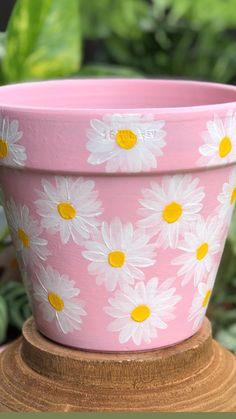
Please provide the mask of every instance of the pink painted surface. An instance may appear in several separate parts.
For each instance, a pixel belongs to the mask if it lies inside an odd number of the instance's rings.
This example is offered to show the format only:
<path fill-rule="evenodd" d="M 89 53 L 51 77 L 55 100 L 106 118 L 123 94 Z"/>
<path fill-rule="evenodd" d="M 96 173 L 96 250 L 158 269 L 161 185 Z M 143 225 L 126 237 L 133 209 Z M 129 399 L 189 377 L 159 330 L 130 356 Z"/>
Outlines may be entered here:
<path fill-rule="evenodd" d="M 191 336 L 200 326 L 205 313 L 222 253 L 236 196 L 236 176 L 235 171 L 236 149 L 236 87 L 196 82 L 140 80 L 74 80 L 24 84 L 0 88 L 0 177 L 8 219 L 23 276 L 28 289 L 37 326 L 44 335 L 62 344 L 91 350 L 120 351 L 146 350 L 174 344 Z"/>

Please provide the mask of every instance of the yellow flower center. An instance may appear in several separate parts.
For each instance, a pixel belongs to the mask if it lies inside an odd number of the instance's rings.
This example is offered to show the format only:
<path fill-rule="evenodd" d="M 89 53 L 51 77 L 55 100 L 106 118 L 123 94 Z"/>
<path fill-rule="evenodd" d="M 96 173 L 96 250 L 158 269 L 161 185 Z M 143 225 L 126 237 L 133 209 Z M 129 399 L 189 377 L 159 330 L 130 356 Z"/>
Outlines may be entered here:
<path fill-rule="evenodd" d="M 235 186 L 232 192 L 230 200 L 230 204 L 233 205 L 235 203 L 236 197 L 236 188 Z"/>
<path fill-rule="evenodd" d="M 131 313 L 131 319 L 137 322 L 143 322 L 150 316 L 151 312 L 148 306 L 144 305 L 140 305 L 136 307 L 135 307 Z"/>
<path fill-rule="evenodd" d="M 15 269 L 19 268 L 18 267 L 17 259 L 15 258 L 14 258 L 10 260 L 9 264 L 10 268 Z"/>
<path fill-rule="evenodd" d="M 133 131 L 129 130 L 118 130 L 116 133 L 116 141 L 117 143 L 121 148 L 129 150 L 135 146 L 137 142 L 137 137 L 135 133 Z"/>
<path fill-rule="evenodd" d="M 4 158 L 8 156 L 8 145 L 6 141 L 4 139 L 0 138 L 0 158 Z"/>
<path fill-rule="evenodd" d="M 108 260 L 109 264 L 113 267 L 118 268 L 123 266 L 125 262 L 125 253 L 121 251 L 113 251 L 108 254 Z"/>
<path fill-rule="evenodd" d="M 165 221 L 170 224 L 176 222 L 181 216 L 183 211 L 182 207 L 179 203 L 175 202 L 171 202 L 170 204 L 166 205 L 163 211 L 162 216 Z"/>
<path fill-rule="evenodd" d="M 28 248 L 29 247 L 29 243 L 30 241 L 28 236 L 24 230 L 22 229 L 18 229 L 18 236 L 23 245 L 23 246 Z"/>
<path fill-rule="evenodd" d="M 202 302 L 202 307 L 204 308 L 208 305 L 209 299 L 210 299 L 212 290 L 210 289 L 208 290 L 207 291 Z"/>
<path fill-rule="evenodd" d="M 226 157 L 230 152 L 232 148 L 232 143 L 230 138 L 226 136 L 222 138 L 219 144 L 219 156 L 222 158 Z"/>
<path fill-rule="evenodd" d="M 63 219 L 69 220 L 73 219 L 76 215 L 76 211 L 72 204 L 71 204 L 67 202 L 62 202 L 58 204 L 57 207 L 58 212 Z"/>
<path fill-rule="evenodd" d="M 198 260 L 202 260 L 206 255 L 208 253 L 208 249 L 209 249 L 208 243 L 204 242 L 206 243 L 202 243 L 197 249 L 196 253 L 196 257 Z"/>
<path fill-rule="evenodd" d="M 62 298 L 56 294 L 52 292 L 49 292 L 48 295 L 48 300 L 51 306 L 57 311 L 62 311 L 64 308 L 64 302 Z"/>

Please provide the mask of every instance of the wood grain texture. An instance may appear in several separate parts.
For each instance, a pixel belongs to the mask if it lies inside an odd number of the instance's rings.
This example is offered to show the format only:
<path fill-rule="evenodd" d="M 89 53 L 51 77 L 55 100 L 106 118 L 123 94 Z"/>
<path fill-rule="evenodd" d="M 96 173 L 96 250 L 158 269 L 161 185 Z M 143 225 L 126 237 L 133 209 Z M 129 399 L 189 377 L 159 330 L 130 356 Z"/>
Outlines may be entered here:
<path fill-rule="evenodd" d="M 135 411 L 204 412 L 236 412 L 236 358 L 212 339 L 209 321 L 206 318 L 200 331 L 191 338 L 175 346 L 159 350 L 135 353 L 95 353 L 76 350 L 60 346 L 46 339 L 37 332 L 33 319 L 29 319 L 24 325 L 23 336 L 7 348 L 0 356 L 0 411 L 19 411 L 23 412 L 36 411 Z"/>

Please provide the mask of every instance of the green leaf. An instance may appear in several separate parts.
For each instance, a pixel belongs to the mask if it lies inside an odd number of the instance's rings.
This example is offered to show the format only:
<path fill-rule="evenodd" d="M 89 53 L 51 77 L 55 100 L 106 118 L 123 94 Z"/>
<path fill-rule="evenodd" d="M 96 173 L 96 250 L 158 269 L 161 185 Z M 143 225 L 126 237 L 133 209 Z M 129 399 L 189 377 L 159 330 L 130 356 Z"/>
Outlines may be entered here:
<path fill-rule="evenodd" d="M 2 61 L 5 54 L 5 33 L 1 33 L 0 31 L 0 85 L 4 83 L 4 78 L 2 70 Z"/>
<path fill-rule="evenodd" d="M 9 308 L 9 312 L 10 324 L 15 327 L 21 330 L 22 327 L 24 322 L 31 314 L 30 306 L 29 306 L 27 294 L 23 293 L 14 301 L 14 306 L 10 306 Z"/>
<path fill-rule="evenodd" d="M 141 38 L 142 34 L 142 26 L 149 13 L 149 6 L 147 1 L 139 0 L 113 0 L 113 13 L 109 14 L 111 26 L 114 33 L 119 36 L 123 38 L 124 40 L 129 39 L 134 39 Z"/>
<path fill-rule="evenodd" d="M 30 316 L 31 312 L 27 295 L 23 283 L 13 281 L 9 281 L 5 283 L 0 283 L 0 293 L 4 299 L 7 306 L 9 319 L 8 318 L 9 325 L 16 327 L 20 330 L 25 320 Z"/>
<path fill-rule="evenodd" d="M 18 0 L 12 14 L 7 28 L 6 45 L 6 51 L 3 61 L 3 70 L 5 78 L 8 82 L 12 82 L 26 80 L 32 80 L 67 76 L 79 70 L 81 58 L 81 39 L 79 25 L 79 17 L 78 0 Z"/>
<path fill-rule="evenodd" d="M 216 335 L 216 339 L 226 347 L 230 350 L 236 353 L 236 340 L 235 325 L 234 325 L 232 330 L 232 325 L 231 328 L 227 328 L 226 330 L 220 330 Z"/>
<path fill-rule="evenodd" d="M 236 275 L 236 268 L 235 257 L 232 248 L 232 244 L 229 239 L 227 239 L 222 257 L 218 271 L 217 278 L 217 280 L 214 289 L 218 295 L 217 296 L 217 297 L 221 295 L 226 287 L 227 286 L 232 286 L 232 280 Z"/>
<path fill-rule="evenodd" d="M 136 77 L 141 75 L 141 73 L 134 69 L 126 67 L 113 65 L 99 64 L 90 64 L 83 66 L 78 74 L 78 76 L 88 76 L 105 77 L 103 76 L 110 77 L 114 76 L 119 77 Z"/>
<path fill-rule="evenodd" d="M 9 233 L 8 225 L 7 222 L 4 209 L 3 208 L 0 203 L 0 242 L 2 242 Z"/>
<path fill-rule="evenodd" d="M 5 42 L 6 34 L 1 32 L 0 33 L 0 61 L 1 61 L 5 54 Z"/>
<path fill-rule="evenodd" d="M 83 18 L 81 21 L 83 37 L 87 39 L 107 38 L 112 34 L 122 37 L 124 40 L 129 39 L 136 39 L 142 37 L 142 28 L 150 12 L 150 6 L 146 0 L 80 0 L 81 14 Z"/>
<path fill-rule="evenodd" d="M 235 211 L 232 218 L 229 231 L 228 238 L 231 244 L 233 253 L 236 257 L 236 211 Z"/>
<path fill-rule="evenodd" d="M 1 344 L 5 341 L 6 337 L 7 330 L 8 324 L 8 316 L 7 305 L 3 297 L 0 294 L 0 344 Z"/>
<path fill-rule="evenodd" d="M 108 24 L 109 17 L 107 11 L 109 7 L 109 13 L 111 13 L 111 0 L 88 0 L 80 0 L 80 13 L 83 17 L 81 20 L 81 25 L 82 35 L 84 39 L 90 39 L 105 38 L 109 36 L 111 32 L 111 28 Z"/>
<path fill-rule="evenodd" d="M 192 1 L 186 0 L 154 0 L 154 3 L 156 10 L 162 10 L 165 8 L 170 8 L 170 18 L 172 23 L 176 22 L 176 20 L 184 18 L 189 20 L 193 24 L 196 29 L 203 25 L 207 24 L 221 30 L 227 27 L 234 27 L 236 22 L 235 4 L 235 0 L 226 0 L 226 2 L 221 0 L 196 0 Z"/>

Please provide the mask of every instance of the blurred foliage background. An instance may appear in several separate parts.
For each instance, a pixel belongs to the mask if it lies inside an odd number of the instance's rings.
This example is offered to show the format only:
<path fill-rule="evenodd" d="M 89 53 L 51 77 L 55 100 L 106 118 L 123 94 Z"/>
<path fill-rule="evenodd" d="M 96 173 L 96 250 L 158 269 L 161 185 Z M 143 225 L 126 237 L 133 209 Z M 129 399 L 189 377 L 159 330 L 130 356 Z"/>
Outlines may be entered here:
<path fill-rule="evenodd" d="M 5 32 L 0 34 L 0 84 L 42 79 L 73 77 L 164 77 L 206 80 L 227 83 L 236 83 L 236 0 L 68 0 L 16 0 Z M 236 354 L 236 215 L 233 219 L 208 313 L 212 320 L 214 336 Z M 17 274 L 9 270 L 9 263 L 2 262 L 0 268 L 0 343 L 6 342 L 18 334 L 24 320 L 30 312 L 23 285 L 17 279 Z M 0 259 L 4 260 L 4 253 L 10 246 L 3 213 L 0 213 L 1 220 L 0 247 Z"/>

